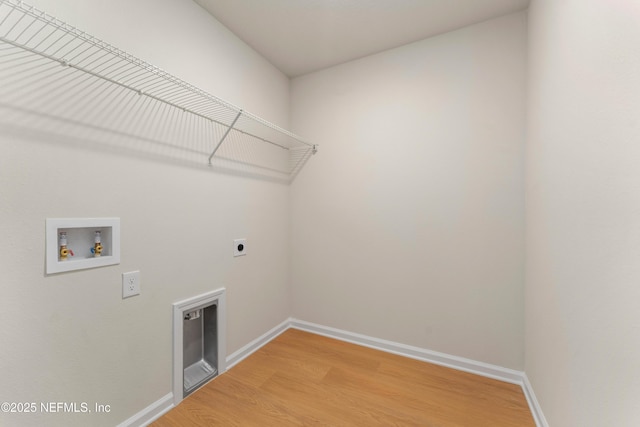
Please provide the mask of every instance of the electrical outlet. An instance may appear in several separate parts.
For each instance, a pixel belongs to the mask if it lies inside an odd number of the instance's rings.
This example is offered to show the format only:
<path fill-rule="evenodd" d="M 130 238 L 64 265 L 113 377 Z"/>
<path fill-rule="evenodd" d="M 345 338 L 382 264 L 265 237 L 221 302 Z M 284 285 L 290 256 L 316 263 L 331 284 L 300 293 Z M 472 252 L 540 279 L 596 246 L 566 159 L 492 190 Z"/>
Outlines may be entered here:
<path fill-rule="evenodd" d="M 123 299 L 134 296 L 140 294 L 140 271 L 132 271 L 134 272 L 122 273 L 122 297 Z"/>
<path fill-rule="evenodd" d="M 247 246 L 246 239 L 235 239 L 234 242 L 234 257 L 247 255 L 246 254 L 247 250 Z"/>

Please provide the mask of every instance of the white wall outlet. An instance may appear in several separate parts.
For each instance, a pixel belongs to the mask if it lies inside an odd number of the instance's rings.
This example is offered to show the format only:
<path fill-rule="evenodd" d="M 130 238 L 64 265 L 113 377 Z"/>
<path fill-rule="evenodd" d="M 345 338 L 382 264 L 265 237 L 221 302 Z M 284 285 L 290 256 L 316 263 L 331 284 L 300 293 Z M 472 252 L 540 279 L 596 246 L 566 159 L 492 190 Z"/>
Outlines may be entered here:
<path fill-rule="evenodd" d="M 122 273 L 122 297 L 123 299 L 134 296 L 140 294 L 140 271 L 132 271 L 134 272 Z"/>
<path fill-rule="evenodd" d="M 234 242 L 234 247 L 233 251 L 234 257 L 247 255 L 246 254 L 247 250 L 246 239 L 235 239 Z"/>

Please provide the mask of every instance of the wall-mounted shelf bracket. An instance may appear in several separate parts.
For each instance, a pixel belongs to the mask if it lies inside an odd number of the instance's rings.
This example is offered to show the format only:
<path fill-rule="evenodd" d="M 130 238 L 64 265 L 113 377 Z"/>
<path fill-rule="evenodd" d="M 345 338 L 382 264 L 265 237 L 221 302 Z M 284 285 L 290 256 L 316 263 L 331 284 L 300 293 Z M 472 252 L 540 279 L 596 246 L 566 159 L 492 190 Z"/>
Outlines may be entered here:
<path fill-rule="evenodd" d="M 209 166 L 212 166 L 212 159 L 218 149 L 227 137 L 232 129 L 233 129 L 236 123 L 242 114 L 243 109 L 240 109 L 238 113 L 224 134 L 215 147 L 208 159 L 208 162 Z"/>

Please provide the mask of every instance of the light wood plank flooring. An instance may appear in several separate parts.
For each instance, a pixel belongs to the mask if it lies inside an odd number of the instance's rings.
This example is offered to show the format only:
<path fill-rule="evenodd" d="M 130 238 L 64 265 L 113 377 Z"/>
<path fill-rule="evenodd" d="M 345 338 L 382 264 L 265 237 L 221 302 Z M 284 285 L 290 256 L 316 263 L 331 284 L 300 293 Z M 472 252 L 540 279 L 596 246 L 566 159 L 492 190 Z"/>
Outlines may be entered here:
<path fill-rule="evenodd" d="M 153 427 L 221 426 L 364 426 L 489 427 L 536 427 L 522 391 L 518 386 L 391 354 L 293 329 L 289 329 L 243 361 L 187 398 L 178 406 L 153 423 Z"/>

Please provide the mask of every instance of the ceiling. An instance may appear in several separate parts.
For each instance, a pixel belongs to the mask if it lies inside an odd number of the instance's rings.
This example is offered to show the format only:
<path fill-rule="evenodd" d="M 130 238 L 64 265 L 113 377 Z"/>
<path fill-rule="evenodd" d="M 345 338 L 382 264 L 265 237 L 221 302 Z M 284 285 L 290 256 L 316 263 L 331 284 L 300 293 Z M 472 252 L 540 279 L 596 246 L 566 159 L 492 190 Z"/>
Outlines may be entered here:
<path fill-rule="evenodd" d="M 294 77 L 372 54 L 523 9 L 528 6 L 529 0 L 194 0 L 245 42 L 257 51 L 288 76 Z"/>

